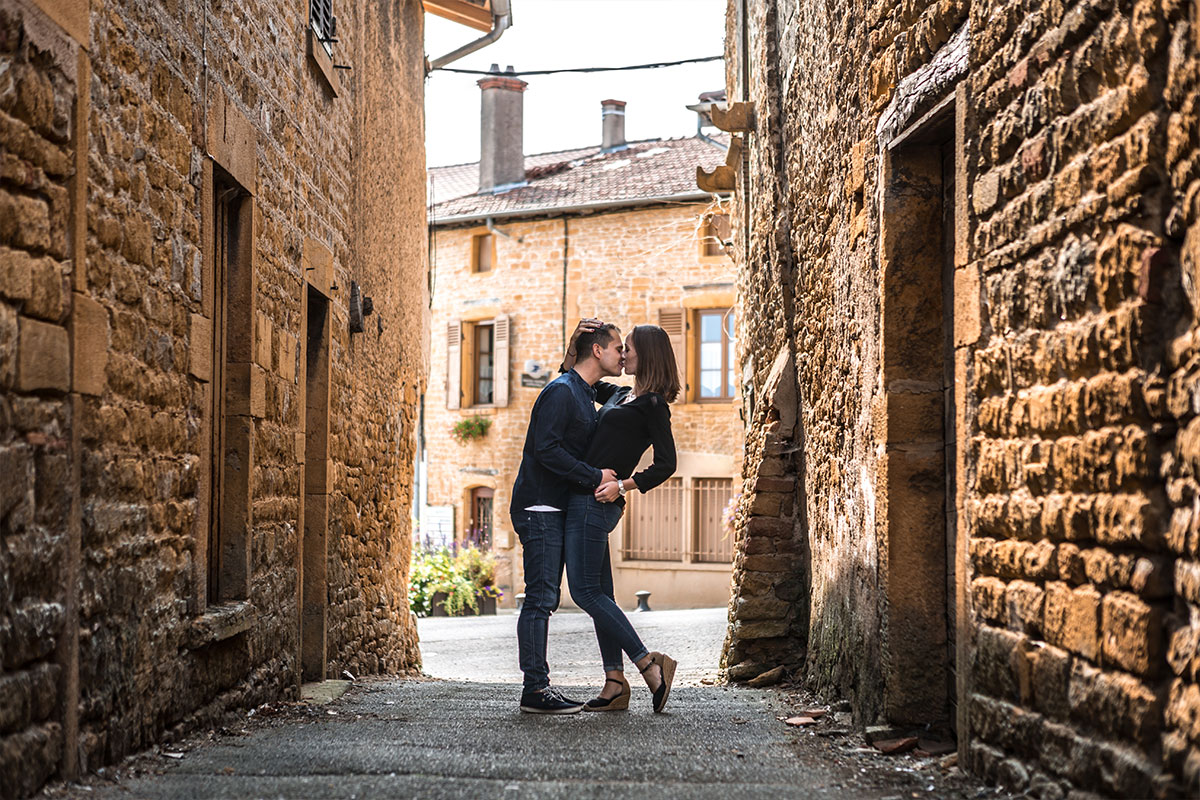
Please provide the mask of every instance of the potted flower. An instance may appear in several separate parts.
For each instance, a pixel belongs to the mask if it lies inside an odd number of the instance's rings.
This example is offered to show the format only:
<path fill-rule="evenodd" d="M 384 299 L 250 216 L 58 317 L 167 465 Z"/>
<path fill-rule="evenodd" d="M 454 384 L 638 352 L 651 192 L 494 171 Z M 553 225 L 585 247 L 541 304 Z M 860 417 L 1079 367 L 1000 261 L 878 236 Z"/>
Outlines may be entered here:
<path fill-rule="evenodd" d="M 462 547 L 414 550 L 410 573 L 409 594 L 410 608 L 419 616 L 459 616 L 469 614 L 496 614 L 496 601 L 504 594 L 495 584 L 495 557 L 491 552 L 470 545 Z"/>
<path fill-rule="evenodd" d="M 474 415 L 456 421 L 452 427 L 451 434 L 461 445 L 471 440 L 485 438 L 492 424 L 491 418 L 479 415 Z"/>

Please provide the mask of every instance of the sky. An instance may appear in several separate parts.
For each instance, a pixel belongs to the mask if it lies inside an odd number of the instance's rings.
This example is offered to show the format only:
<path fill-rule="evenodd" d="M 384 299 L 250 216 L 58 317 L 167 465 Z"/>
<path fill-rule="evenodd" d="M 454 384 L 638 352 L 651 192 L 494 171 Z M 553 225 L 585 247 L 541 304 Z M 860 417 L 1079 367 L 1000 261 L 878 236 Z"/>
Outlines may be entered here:
<path fill-rule="evenodd" d="M 725 0 L 512 0 L 513 24 L 498 42 L 446 66 L 487 71 L 492 64 L 530 70 L 601 66 L 619 66 L 720 55 L 723 51 Z M 695 135 L 696 115 L 684 106 L 695 103 L 700 92 L 724 89 L 724 68 L 721 60 L 708 63 L 616 73 L 570 74 L 525 77 L 529 85 L 524 96 L 524 142 L 527 155 L 601 143 L 600 100 L 612 98 L 626 101 L 626 139 L 631 140 Z M 426 85 L 426 146 L 429 167 L 479 160 L 480 76 L 435 71 Z M 477 31 L 426 13 L 425 49 L 431 61 L 483 35 Z"/>

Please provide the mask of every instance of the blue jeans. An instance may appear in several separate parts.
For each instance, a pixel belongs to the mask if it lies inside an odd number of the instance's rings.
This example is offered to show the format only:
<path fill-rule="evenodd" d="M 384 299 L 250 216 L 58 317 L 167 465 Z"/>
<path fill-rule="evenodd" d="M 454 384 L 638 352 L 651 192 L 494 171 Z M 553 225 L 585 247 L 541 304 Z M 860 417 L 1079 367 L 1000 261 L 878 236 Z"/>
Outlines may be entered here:
<path fill-rule="evenodd" d="M 558 608 L 563 569 L 564 512 L 539 512 L 521 511 L 513 515 L 513 526 L 522 544 L 525 579 L 525 599 L 518 618 L 517 628 L 519 663 L 524 675 L 524 692 L 537 691 L 549 685 L 549 669 L 547 658 L 548 618 Z"/>
<path fill-rule="evenodd" d="M 615 602 L 608 540 L 609 534 L 619 522 L 624 509 L 623 504 L 598 502 L 591 494 L 573 494 L 568 502 L 565 530 L 565 550 L 567 577 L 572 600 L 592 617 L 605 671 L 623 671 L 622 650 L 635 663 L 646 656 L 648 652 L 624 613 Z"/>

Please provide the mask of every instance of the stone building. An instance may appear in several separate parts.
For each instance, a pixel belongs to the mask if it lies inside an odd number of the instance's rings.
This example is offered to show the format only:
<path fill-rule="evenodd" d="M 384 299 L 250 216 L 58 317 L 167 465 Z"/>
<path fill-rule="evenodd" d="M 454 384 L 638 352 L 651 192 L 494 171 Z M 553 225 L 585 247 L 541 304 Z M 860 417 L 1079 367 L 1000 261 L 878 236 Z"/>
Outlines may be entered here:
<path fill-rule="evenodd" d="M 509 493 L 518 468 L 530 411 L 541 387 L 556 375 L 566 340 L 582 315 L 613 321 L 626 332 L 639 323 L 661 324 L 671 333 L 682 374 L 689 376 L 687 393 L 671 410 L 679 460 L 676 475 L 660 488 L 632 500 L 622 527 L 611 538 L 617 598 L 630 607 L 638 590 L 652 591 L 654 608 L 723 605 L 728 600 L 732 539 L 721 528 L 721 513 L 736 489 L 742 439 L 732 361 L 734 266 L 724 250 L 726 204 L 695 186 L 695 164 L 716 165 L 726 158 L 722 142 L 705 137 L 627 142 L 624 135 L 624 103 L 608 99 L 601 104 L 602 138 L 596 146 L 528 156 L 523 154 L 521 112 L 525 81 L 501 74 L 482 79 L 482 162 L 430 169 L 433 273 L 431 379 L 424 401 L 423 440 L 428 489 L 420 523 L 426 540 L 481 539 L 498 555 L 500 584 L 509 607 L 524 586 L 519 543 L 508 518 Z M 484 438 L 457 441 L 452 428 L 477 416 L 492 423 Z M 694 108 L 703 114 L 712 102 L 706 98 Z"/>
<path fill-rule="evenodd" d="M 423 187 L 423 10 L 416 0 L 388 4 L 184 3 L 143 0 L 0 0 L 0 797 L 26 796 L 48 780 L 94 769 L 180 730 L 213 721 L 224 711 L 297 695 L 300 682 L 351 672 L 397 672 L 419 666 L 416 633 L 405 599 L 416 404 L 424 388 L 427 315 Z"/>
<path fill-rule="evenodd" d="M 748 432 L 726 661 L 732 676 L 744 676 L 779 662 L 792 663 L 819 690 L 850 695 L 860 723 L 930 724 L 956 732 L 961 765 L 1037 797 L 1062 797 L 1075 790 L 1130 798 L 1200 793 L 1200 331 L 1200 150 L 1198 140 L 1200 6 L 1193 2 L 869 3 L 730 0 L 726 43 L 730 113 L 715 119 L 746 146 L 733 213 L 741 306 L 738 341 Z"/>

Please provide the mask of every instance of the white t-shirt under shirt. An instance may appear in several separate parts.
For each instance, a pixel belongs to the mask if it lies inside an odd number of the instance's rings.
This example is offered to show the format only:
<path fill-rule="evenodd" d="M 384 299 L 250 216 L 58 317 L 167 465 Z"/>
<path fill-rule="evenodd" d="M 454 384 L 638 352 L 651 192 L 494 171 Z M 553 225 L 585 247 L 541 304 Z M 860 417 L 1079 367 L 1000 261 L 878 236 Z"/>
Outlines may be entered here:
<path fill-rule="evenodd" d="M 537 512 L 558 512 L 562 509 L 547 505 L 535 505 L 524 508 L 526 511 Z"/>

